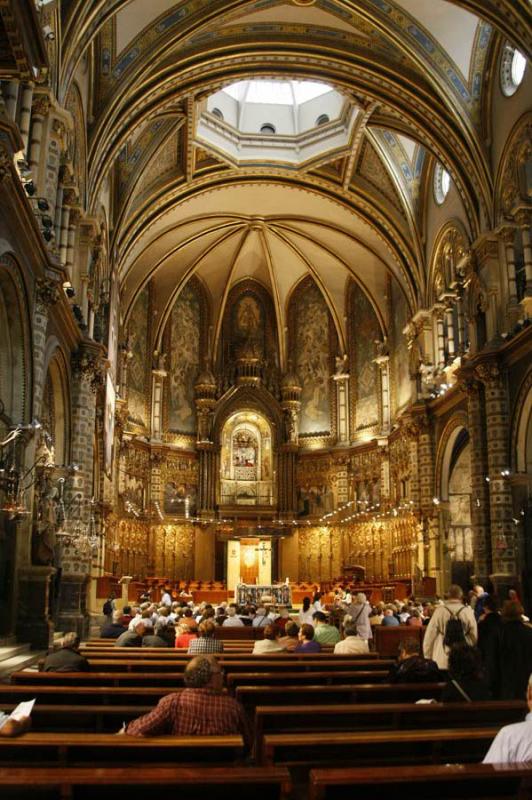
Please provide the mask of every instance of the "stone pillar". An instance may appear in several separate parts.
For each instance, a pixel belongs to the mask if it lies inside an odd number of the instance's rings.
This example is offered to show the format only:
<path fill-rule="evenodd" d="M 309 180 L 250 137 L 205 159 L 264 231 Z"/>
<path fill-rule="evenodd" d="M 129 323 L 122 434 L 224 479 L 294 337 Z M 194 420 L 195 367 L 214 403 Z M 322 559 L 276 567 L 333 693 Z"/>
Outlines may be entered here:
<path fill-rule="evenodd" d="M 162 436 L 162 419 L 163 397 L 163 385 L 168 373 L 163 368 L 157 368 L 152 371 L 153 388 L 152 403 L 152 413 L 151 426 L 152 438 L 157 441 L 160 441 Z"/>
<path fill-rule="evenodd" d="M 338 443 L 347 445 L 350 440 L 350 434 L 349 393 L 349 375 L 347 367 L 348 363 L 348 359 L 345 355 L 343 358 L 338 357 L 336 360 L 336 371 L 333 377 L 336 386 L 337 426 L 337 439 Z"/>
<path fill-rule="evenodd" d="M 507 274 L 509 308 L 510 314 L 517 304 L 517 290 L 516 281 L 515 258 L 514 250 L 515 232 L 515 228 L 511 227 L 506 227 L 501 230 L 500 236 L 504 245 Z"/>
<path fill-rule="evenodd" d="M 445 365 L 445 340 L 444 317 L 444 309 L 440 306 L 436 306 L 435 310 L 436 326 L 436 364 L 439 369 L 443 369 Z"/>
<path fill-rule="evenodd" d="M 521 229 L 526 283 L 525 291 L 525 295 L 522 301 L 522 305 L 525 312 L 526 317 L 532 316 L 532 242 L 530 229 L 531 225 L 531 213 L 529 209 L 522 209 L 516 215 L 516 220 Z"/>
<path fill-rule="evenodd" d="M 437 589 L 440 593 L 444 590 L 441 568 L 441 549 L 440 545 L 442 533 L 439 529 L 439 522 L 435 512 L 434 498 L 435 486 L 435 459 L 432 424 L 424 408 L 420 407 L 413 412 L 413 424 L 418 428 L 418 463 L 419 485 L 419 502 L 423 519 L 424 561 L 424 571 L 427 576 L 436 578 Z"/>
<path fill-rule="evenodd" d="M 61 208 L 61 213 L 60 234 L 58 242 L 59 255 L 60 261 L 63 266 L 66 266 L 67 258 L 68 237 L 70 213 L 70 207 L 66 205 L 65 192 L 63 198 L 63 204 Z M 67 275 L 71 280 L 71 274 Z"/>
<path fill-rule="evenodd" d="M 447 306 L 445 310 L 445 317 L 447 338 L 448 360 L 451 361 L 455 358 L 456 352 L 455 339 L 453 306 Z"/>
<path fill-rule="evenodd" d="M 48 566 L 34 566 L 18 569 L 18 584 L 17 640 L 24 642 L 30 642 L 34 649 L 46 650 L 52 646 L 54 626 L 51 615 L 52 601 L 52 579 L 56 571 L 54 567 Z"/>
<path fill-rule="evenodd" d="M 381 429 L 384 434 L 389 432 L 391 425 L 390 389 L 390 380 L 389 355 L 377 356 L 375 360 L 379 368 L 381 381 L 381 406 L 382 412 Z"/>
<path fill-rule="evenodd" d="M 296 485 L 296 462 L 298 449 L 296 445 L 288 443 L 282 445 L 280 449 L 278 463 L 279 467 L 278 472 L 278 504 L 280 516 L 292 519 L 296 512 L 297 508 Z"/>
<path fill-rule="evenodd" d="M 77 226 L 80 216 L 80 212 L 78 208 L 71 208 L 68 219 L 68 226 L 66 240 L 66 258 L 65 265 L 70 279 L 73 285 L 76 286 L 76 278 L 74 269 L 75 249 L 76 232 Z"/>
<path fill-rule="evenodd" d="M 19 128 L 24 147 L 24 153 L 27 158 L 30 127 L 33 92 L 33 83 L 29 83 L 23 84 L 19 120 Z"/>
<path fill-rule="evenodd" d="M 468 427 L 470 443 L 471 501 L 471 518 L 474 540 L 474 554 L 475 574 L 479 583 L 485 585 L 487 578 L 492 571 L 492 561 L 490 523 L 490 504 L 488 483 L 485 478 L 488 474 L 483 386 L 473 377 L 469 377 L 460 384 L 467 397 Z"/>
<path fill-rule="evenodd" d="M 513 521 L 512 493 L 509 479 L 509 425 L 508 392 L 506 378 L 499 364 L 492 360 L 478 364 L 474 372 L 485 386 L 486 428 L 491 527 L 492 579 L 495 585 L 504 588 L 515 581 L 517 573 L 517 565 L 515 543 L 515 527 Z"/>
<path fill-rule="evenodd" d="M 34 182 L 40 184 L 40 170 L 41 150 L 44 122 L 50 108 L 50 98 L 46 95 L 38 95 L 33 98 L 31 122 L 31 135 L 29 143 L 29 152 L 28 156 L 29 168 L 32 173 Z"/>
<path fill-rule="evenodd" d="M 94 436 L 96 413 L 96 392 L 103 384 L 102 349 L 97 345 L 85 340 L 72 358 L 73 383 L 72 388 L 72 418 L 71 449 L 73 462 L 79 466 L 72 483 L 65 492 L 68 514 L 77 518 L 78 512 L 82 522 L 86 527 L 89 522 L 91 510 L 89 505 L 92 495 L 94 460 Z M 87 608 L 87 589 L 90 571 L 90 556 L 76 551 L 74 547 L 63 546 L 61 563 L 62 571 L 59 606 L 57 625 L 61 630 L 76 630 L 82 637 L 87 635 L 89 619 Z"/>
<path fill-rule="evenodd" d="M 211 518 L 215 511 L 216 505 L 216 492 L 217 480 L 219 473 L 219 454 L 217 449 L 212 442 L 202 442 L 197 444 L 199 459 L 198 492 L 198 515 Z"/>
<path fill-rule="evenodd" d="M 33 373 L 34 377 L 33 388 L 33 416 L 39 420 L 41 413 L 42 399 L 45 380 L 44 367 L 45 349 L 47 337 L 48 318 L 50 308 L 57 303 L 60 297 L 60 282 L 47 279 L 37 281 L 33 320 Z"/>
<path fill-rule="evenodd" d="M 12 80 L 7 85 L 5 97 L 5 102 L 6 112 L 9 119 L 16 122 L 16 115 L 20 85 L 18 80 Z"/>

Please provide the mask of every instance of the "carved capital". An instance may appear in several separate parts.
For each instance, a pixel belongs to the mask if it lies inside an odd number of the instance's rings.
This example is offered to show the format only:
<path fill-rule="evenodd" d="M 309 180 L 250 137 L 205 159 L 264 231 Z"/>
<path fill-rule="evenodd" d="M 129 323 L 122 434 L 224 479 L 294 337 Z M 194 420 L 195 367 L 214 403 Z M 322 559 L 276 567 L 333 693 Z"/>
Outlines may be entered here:
<path fill-rule="evenodd" d="M 39 116 L 46 117 L 51 107 L 51 102 L 48 95 L 37 95 L 33 97 L 32 108 L 32 115 Z"/>
<path fill-rule="evenodd" d="M 499 366 L 494 360 L 477 365 L 475 369 L 475 374 L 480 381 L 486 385 L 497 382 L 501 379 L 501 371 Z"/>
<path fill-rule="evenodd" d="M 63 204 L 66 206 L 75 206 L 77 202 L 77 196 L 76 191 L 72 188 L 65 188 L 63 196 Z"/>
<path fill-rule="evenodd" d="M 98 388 L 103 386 L 105 381 L 105 364 L 100 352 L 89 351 L 82 347 L 74 353 L 71 360 L 72 372 L 79 379 L 89 382 L 93 392 L 96 392 Z"/>
<path fill-rule="evenodd" d="M 43 278 L 37 281 L 36 290 L 36 306 L 38 310 L 45 311 L 50 307 L 56 304 L 60 297 L 60 290 L 58 282 L 50 279 Z"/>

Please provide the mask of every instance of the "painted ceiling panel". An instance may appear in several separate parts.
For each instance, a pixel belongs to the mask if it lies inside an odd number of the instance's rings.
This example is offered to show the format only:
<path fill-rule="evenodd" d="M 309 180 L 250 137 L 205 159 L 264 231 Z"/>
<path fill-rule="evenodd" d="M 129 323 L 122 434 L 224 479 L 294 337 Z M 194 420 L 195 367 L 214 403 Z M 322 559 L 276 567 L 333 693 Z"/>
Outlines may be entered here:
<path fill-rule="evenodd" d="M 160 15 L 174 6 L 180 3 L 175 0 L 133 0 L 116 14 L 116 37 L 117 53 L 119 53 L 148 25 Z"/>
<path fill-rule="evenodd" d="M 291 24 L 306 24 L 318 27 L 333 28 L 353 34 L 353 26 L 344 20 L 316 6 L 312 6 L 303 10 L 290 3 L 283 4 L 249 14 L 240 16 L 239 23 L 244 24 L 259 24 L 271 22 L 281 22 Z M 233 19 L 225 25 L 235 24 Z"/>
<path fill-rule="evenodd" d="M 410 14 L 427 29 L 447 52 L 461 71 L 464 77 L 468 78 L 473 43 L 479 19 L 469 12 L 443 0 L 395 0 L 397 4 Z"/>

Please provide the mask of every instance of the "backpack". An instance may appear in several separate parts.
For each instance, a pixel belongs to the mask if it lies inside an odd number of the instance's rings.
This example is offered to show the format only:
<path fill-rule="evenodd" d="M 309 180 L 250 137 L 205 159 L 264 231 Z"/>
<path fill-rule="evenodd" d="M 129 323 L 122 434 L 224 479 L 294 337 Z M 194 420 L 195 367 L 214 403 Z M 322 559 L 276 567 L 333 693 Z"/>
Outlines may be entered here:
<path fill-rule="evenodd" d="M 444 646 L 451 648 L 453 645 L 458 644 L 466 643 L 466 639 L 463 626 L 459 618 L 461 612 L 465 607 L 463 606 L 455 615 L 450 609 L 445 606 L 450 615 L 450 617 L 445 626 L 443 642 Z"/>
<path fill-rule="evenodd" d="M 112 602 L 108 599 L 104 604 L 102 609 L 103 613 L 105 616 L 109 616 L 112 614 L 113 610 Z"/>

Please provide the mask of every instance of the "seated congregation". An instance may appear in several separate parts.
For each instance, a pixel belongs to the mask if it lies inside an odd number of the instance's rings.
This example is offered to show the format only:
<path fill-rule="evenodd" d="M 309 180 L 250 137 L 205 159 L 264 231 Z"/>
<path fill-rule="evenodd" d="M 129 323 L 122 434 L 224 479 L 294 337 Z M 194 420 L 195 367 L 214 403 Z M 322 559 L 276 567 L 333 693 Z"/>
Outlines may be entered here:
<path fill-rule="evenodd" d="M 532 631 L 517 600 L 506 600 L 500 613 L 495 597 L 485 596 L 479 609 L 471 596 L 465 603 L 459 586 L 451 586 L 446 600 L 426 606 L 413 599 L 383 608 L 371 606 L 364 594 L 323 607 L 319 598 L 305 600 L 302 609 L 202 604 L 180 601 L 161 606 L 145 603 L 112 609 L 99 637 L 81 643 L 75 634 L 65 634 L 58 649 L 46 656 L 39 671 L 25 670 L 11 675 L 11 682 L 0 687 L 0 701 L 7 714 L 0 721 L 0 760 L 11 769 L 0 770 L 0 786 L 9 787 L 9 797 L 29 797 L 29 782 L 39 797 L 83 796 L 97 785 L 102 798 L 111 797 L 117 786 L 127 786 L 128 797 L 140 797 L 150 781 L 169 788 L 186 783 L 193 796 L 227 797 L 236 789 L 242 795 L 333 797 L 362 786 L 369 797 L 383 797 L 386 774 L 391 782 L 415 773 L 411 797 L 452 797 L 467 780 L 468 797 L 527 797 L 532 780 Z M 7 713 L 29 697 L 37 699 L 30 719 Z M 126 767 L 134 762 L 138 780 L 134 782 Z M 383 624 L 390 611 L 397 625 Z M 440 765 L 461 765 L 442 774 Z M 439 794 L 445 777 L 448 794 Z M 54 795 L 59 785 L 68 793 Z M 483 793 L 488 781 L 491 794 Z"/>

